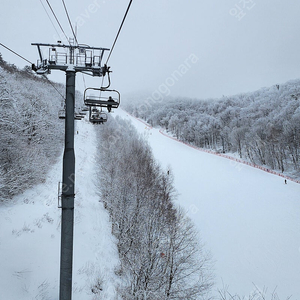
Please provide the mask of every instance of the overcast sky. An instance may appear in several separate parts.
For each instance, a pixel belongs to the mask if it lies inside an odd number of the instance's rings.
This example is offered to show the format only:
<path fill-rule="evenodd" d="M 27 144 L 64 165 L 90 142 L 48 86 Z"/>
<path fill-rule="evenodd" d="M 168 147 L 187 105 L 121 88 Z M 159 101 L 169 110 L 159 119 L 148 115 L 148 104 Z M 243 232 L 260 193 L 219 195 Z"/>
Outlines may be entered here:
<path fill-rule="evenodd" d="M 109 63 L 112 72 L 112 87 L 118 89 L 123 93 L 145 90 L 153 92 L 163 85 L 167 86 L 173 96 L 186 96 L 196 98 L 221 97 L 254 90 L 300 77 L 300 1 L 284 0 L 134 0 Z M 61 33 L 60 29 L 51 14 L 45 0 L 17 0 L 13 1 L 1 0 L 0 23 L 1 32 L 0 41 L 33 62 L 39 57 L 36 47 L 30 46 L 32 42 L 55 43 L 58 39 L 56 30 Z M 128 4 L 130 0 L 65 0 L 73 23 L 77 23 L 79 43 L 110 48 L 114 39 Z M 61 0 L 49 0 L 67 35 L 72 36 Z M 0 47 L 4 59 L 21 67 L 27 63 Z M 63 71 L 52 71 L 51 80 L 64 81 Z M 92 79 L 86 78 L 87 85 L 100 85 L 100 78 Z M 77 88 L 83 89 L 82 75 L 77 74 Z M 56 29 L 52 25 L 42 5 L 41 1 L 51 16 Z M 235 15 L 240 8 L 240 13 Z"/>

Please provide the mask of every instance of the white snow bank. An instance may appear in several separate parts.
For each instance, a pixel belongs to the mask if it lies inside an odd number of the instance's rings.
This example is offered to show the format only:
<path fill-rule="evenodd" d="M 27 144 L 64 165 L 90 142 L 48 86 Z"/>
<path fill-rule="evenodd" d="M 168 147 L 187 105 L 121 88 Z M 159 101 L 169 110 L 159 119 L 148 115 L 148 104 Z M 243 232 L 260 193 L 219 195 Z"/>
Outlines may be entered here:
<path fill-rule="evenodd" d="M 57 206 L 57 186 L 62 177 L 62 163 L 60 160 L 49 172 L 46 183 L 35 187 L 14 198 L 11 204 L 0 207 L 0 254 L 0 299 L 20 299 L 24 300 L 41 299 L 58 299 L 59 289 L 60 226 L 60 210 Z M 111 234 L 111 229 L 108 214 L 99 202 L 94 181 L 96 169 L 95 161 L 96 149 L 96 140 L 95 127 L 84 120 L 76 122 L 76 130 L 80 131 L 75 137 L 76 173 L 75 185 L 76 189 L 75 206 L 74 251 L 73 284 L 73 300 L 100 299 L 100 295 L 105 299 L 111 300 L 115 299 L 115 290 L 119 280 L 113 271 L 119 262 L 115 239 Z"/>

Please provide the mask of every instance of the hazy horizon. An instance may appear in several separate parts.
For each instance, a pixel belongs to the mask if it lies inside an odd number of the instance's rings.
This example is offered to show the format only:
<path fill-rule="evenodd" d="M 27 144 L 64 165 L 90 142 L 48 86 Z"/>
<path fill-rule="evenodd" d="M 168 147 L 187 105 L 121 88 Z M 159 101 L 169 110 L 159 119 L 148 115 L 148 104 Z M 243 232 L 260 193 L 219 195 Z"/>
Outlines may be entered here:
<path fill-rule="evenodd" d="M 300 43 L 296 38 L 300 25 L 298 14 L 300 4 L 289 1 L 251 0 L 209 1 L 157 0 L 151 1 L 134 0 L 116 45 L 109 62 L 112 72 L 112 86 L 122 93 L 131 93 L 135 91 L 146 90 L 154 91 L 162 85 L 168 85 L 171 95 L 205 99 L 210 98 L 219 98 L 253 91 L 299 78 Z M 2 28 L 1 42 L 32 62 L 38 59 L 37 47 L 31 46 L 31 42 L 54 43 L 59 39 L 66 42 L 45 0 L 14 1 L 2 4 L 0 23 Z M 87 2 L 79 0 L 75 3 L 65 0 L 73 24 L 77 29 L 79 43 L 84 43 L 92 46 L 111 47 L 129 2 L 122 0 L 94 0 Z M 71 31 L 61 0 L 52 0 L 50 2 L 66 34 L 71 37 Z M 28 64 L 2 47 L 0 51 L 5 60 L 21 68 Z M 65 75 L 62 71 L 52 71 L 50 79 L 64 83 Z M 86 86 L 101 86 L 101 78 L 92 78 L 85 76 Z M 83 90 L 84 86 L 82 75 L 77 73 L 77 89 Z M 43 4 L 52 20 L 52 25 L 41 3 Z"/>

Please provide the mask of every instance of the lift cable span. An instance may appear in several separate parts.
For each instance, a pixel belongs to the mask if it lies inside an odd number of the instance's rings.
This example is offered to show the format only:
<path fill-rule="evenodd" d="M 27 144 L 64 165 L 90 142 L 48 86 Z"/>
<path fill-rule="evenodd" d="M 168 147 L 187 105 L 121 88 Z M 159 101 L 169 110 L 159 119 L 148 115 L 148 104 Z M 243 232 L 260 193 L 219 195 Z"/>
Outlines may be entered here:
<path fill-rule="evenodd" d="M 48 0 L 46 0 L 47 3 L 51 11 L 57 22 L 65 37 L 68 42 L 69 40 L 66 34 L 61 25 L 61 24 L 58 19 L 55 13 Z"/>
<path fill-rule="evenodd" d="M 17 53 L 8 47 L 1 43 L 0 44 L 1 46 L 5 48 L 11 52 L 25 61 L 31 64 L 32 66 L 33 64 L 33 63 Z"/>
<path fill-rule="evenodd" d="M 71 30 L 77 45 L 78 45 L 78 41 L 72 25 L 69 15 L 66 5 L 64 0 L 62 0 L 63 4 L 68 20 L 69 24 L 71 28 Z"/>
<path fill-rule="evenodd" d="M 48 12 L 46 9 L 45 5 L 43 4 L 42 0 L 40 0 L 40 2 L 43 7 L 43 8 L 47 15 L 53 27 L 56 32 L 56 33 L 59 38 L 60 35 L 57 30 Z"/>
<path fill-rule="evenodd" d="M 62 98 L 65 102 L 65 97 L 61 94 L 55 86 L 51 81 L 51 79 L 50 81 L 46 75 L 43 75 L 43 76 L 48 82 L 56 91 Z"/>
<path fill-rule="evenodd" d="M 130 0 L 130 1 L 124 16 L 122 22 L 120 26 L 117 34 L 113 44 L 111 48 L 110 52 L 107 59 L 106 64 L 107 64 L 109 60 L 113 50 L 118 38 L 124 23 L 128 13 L 133 0 Z"/>
<path fill-rule="evenodd" d="M 31 64 L 33 70 L 34 68 L 35 70 L 35 64 L 34 64 L 30 61 L 25 58 L 8 47 L 1 43 L 0 42 L 0 46 L 1 46 L 5 48 L 11 52 L 25 61 Z M 64 100 L 65 100 L 65 98 L 58 90 L 50 80 L 45 76 L 44 77 L 49 83 Z"/>

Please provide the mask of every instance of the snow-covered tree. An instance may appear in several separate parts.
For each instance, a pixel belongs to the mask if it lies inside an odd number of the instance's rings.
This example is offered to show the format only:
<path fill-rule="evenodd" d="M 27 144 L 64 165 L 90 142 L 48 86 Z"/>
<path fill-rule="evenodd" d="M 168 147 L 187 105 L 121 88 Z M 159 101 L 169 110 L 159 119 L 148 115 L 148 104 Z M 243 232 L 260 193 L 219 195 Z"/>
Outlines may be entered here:
<path fill-rule="evenodd" d="M 131 113 L 136 114 L 154 126 L 162 126 L 179 139 L 197 146 L 223 152 L 235 152 L 243 159 L 284 172 L 288 171 L 293 173 L 295 177 L 300 178 L 299 167 L 299 134 L 300 80 L 293 80 L 284 84 L 261 89 L 252 93 L 243 94 L 217 99 L 202 100 L 166 97 L 163 101 L 155 102 L 149 102 L 149 95 L 130 96 L 124 99 L 122 103 L 123 107 Z M 147 110 L 141 109 L 146 106 Z"/>
<path fill-rule="evenodd" d="M 0 127 L 1 131 L 0 140 L 0 184 L 0 201 L 4 201 L 28 188 L 34 184 L 45 180 L 49 166 L 55 162 L 58 156 L 62 152 L 63 130 L 63 122 L 58 121 L 58 111 L 62 100 L 60 96 L 46 80 L 35 75 L 30 71 L 29 66 L 19 71 L 15 66 L 7 64 L 2 58 L 0 61 Z M 57 89 L 64 93 L 62 85 L 56 85 Z"/>
<path fill-rule="evenodd" d="M 209 257 L 205 254 L 203 246 L 198 243 L 198 237 L 190 220 L 174 206 L 175 191 L 173 185 L 173 178 L 171 170 L 164 171 L 155 161 L 148 145 L 145 140 L 134 131 L 132 126 L 127 122 L 118 118 L 114 119 L 110 118 L 107 123 L 99 131 L 99 186 L 101 194 L 101 200 L 110 213 L 113 234 L 118 238 L 118 248 L 122 266 L 118 273 L 129 283 L 119 291 L 123 299 L 140 300 L 174 299 L 178 300 L 189 299 L 197 299 L 202 295 L 210 290 L 212 283 L 209 270 Z"/>

